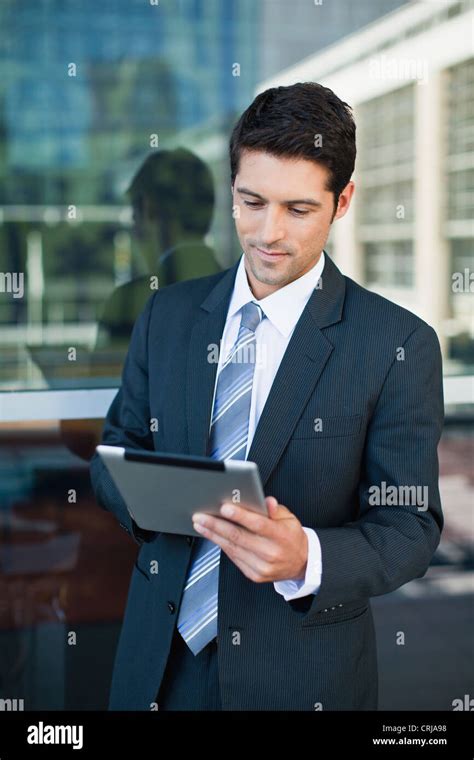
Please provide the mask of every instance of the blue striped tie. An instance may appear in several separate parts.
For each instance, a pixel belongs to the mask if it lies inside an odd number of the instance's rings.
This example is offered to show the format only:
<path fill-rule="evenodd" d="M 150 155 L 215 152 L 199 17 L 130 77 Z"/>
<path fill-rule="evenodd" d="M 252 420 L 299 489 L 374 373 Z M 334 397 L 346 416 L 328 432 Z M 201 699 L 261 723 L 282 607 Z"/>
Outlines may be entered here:
<path fill-rule="evenodd" d="M 210 457 L 217 459 L 245 459 L 248 436 L 249 417 L 256 353 L 256 340 L 255 331 L 263 316 L 262 308 L 252 301 L 243 306 L 240 328 L 235 345 L 223 364 L 218 378 L 210 432 Z M 200 538 L 195 542 L 191 565 L 182 597 L 177 626 L 180 633 L 193 653 L 197 655 L 217 634 L 218 582 L 219 577 L 220 547 L 208 539 Z"/>

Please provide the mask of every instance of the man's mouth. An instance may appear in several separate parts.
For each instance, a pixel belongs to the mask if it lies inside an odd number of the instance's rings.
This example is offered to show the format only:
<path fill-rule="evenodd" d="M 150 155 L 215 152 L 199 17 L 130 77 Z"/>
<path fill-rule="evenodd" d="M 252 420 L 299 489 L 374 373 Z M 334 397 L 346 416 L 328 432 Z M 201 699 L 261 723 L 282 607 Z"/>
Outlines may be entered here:
<path fill-rule="evenodd" d="M 259 248 L 255 246 L 255 248 L 261 258 L 265 260 L 278 260 L 289 254 L 285 252 L 279 252 L 267 251 L 264 249 Z"/>

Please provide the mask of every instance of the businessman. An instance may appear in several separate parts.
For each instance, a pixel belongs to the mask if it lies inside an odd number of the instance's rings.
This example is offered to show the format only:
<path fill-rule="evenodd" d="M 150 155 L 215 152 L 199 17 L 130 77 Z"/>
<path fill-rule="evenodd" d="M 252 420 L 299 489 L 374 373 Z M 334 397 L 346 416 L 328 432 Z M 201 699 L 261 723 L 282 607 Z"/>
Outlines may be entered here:
<path fill-rule="evenodd" d="M 370 600 L 425 574 L 440 538 L 443 520 L 439 494 L 437 448 L 443 424 L 442 370 L 439 343 L 434 330 L 414 314 L 367 290 L 342 274 L 324 248 L 331 225 L 348 211 L 354 191 L 355 126 L 350 107 L 328 89 L 314 82 L 269 89 L 257 96 L 235 125 L 230 141 L 232 207 L 242 255 L 232 268 L 217 274 L 167 286 L 150 297 L 134 326 L 120 389 L 106 417 L 103 444 L 257 462 L 266 497 L 267 515 L 256 515 L 237 502 L 222 505 L 219 517 L 195 513 L 192 521 L 200 538 L 144 531 L 135 524 L 97 454 L 91 462 L 92 482 L 98 503 L 111 511 L 140 547 L 132 576 L 114 668 L 109 710 L 375 710 L 378 695 L 376 645 Z"/>

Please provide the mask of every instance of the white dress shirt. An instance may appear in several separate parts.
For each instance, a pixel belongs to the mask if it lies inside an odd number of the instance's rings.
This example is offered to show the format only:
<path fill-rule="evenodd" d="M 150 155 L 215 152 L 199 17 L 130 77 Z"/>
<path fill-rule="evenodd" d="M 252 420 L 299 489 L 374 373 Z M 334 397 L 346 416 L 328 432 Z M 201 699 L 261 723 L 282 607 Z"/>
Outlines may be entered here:
<path fill-rule="evenodd" d="M 244 261 L 244 254 L 240 260 L 221 341 L 214 393 L 215 398 L 217 379 L 222 365 L 236 342 L 241 320 L 241 308 L 250 301 L 259 304 L 265 316 L 257 327 L 255 333 L 256 338 L 255 367 L 251 399 L 246 457 L 250 448 L 257 425 L 278 369 L 296 325 L 322 273 L 325 261 L 323 251 L 318 261 L 311 270 L 292 282 L 260 300 L 256 299 L 249 286 Z M 320 586 L 322 570 L 321 548 L 317 533 L 312 529 L 303 527 L 308 539 L 308 558 L 305 578 L 300 580 L 289 579 L 273 583 L 277 592 L 283 595 L 286 601 L 317 592 Z M 291 512 L 292 505 L 286 505 Z"/>

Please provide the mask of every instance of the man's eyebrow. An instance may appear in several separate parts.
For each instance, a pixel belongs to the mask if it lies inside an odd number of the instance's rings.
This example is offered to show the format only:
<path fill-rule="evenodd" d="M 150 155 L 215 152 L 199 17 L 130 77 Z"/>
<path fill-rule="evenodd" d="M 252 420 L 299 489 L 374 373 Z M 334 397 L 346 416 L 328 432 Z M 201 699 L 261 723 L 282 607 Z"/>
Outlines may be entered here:
<path fill-rule="evenodd" d="M 323 204 L 320 202 L 310 198 L 305 198 L 303 199 L 298 199 L 282 201 L 282 205 L 287 205 L 306 204 L 321 208 Z M 237 191 L 241 194 L 246 194 L 259 199 L 265 202 L 268 200 L 259 194 L 244 187 L 237 187 Z"/>

